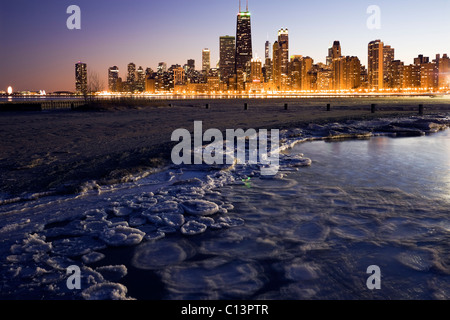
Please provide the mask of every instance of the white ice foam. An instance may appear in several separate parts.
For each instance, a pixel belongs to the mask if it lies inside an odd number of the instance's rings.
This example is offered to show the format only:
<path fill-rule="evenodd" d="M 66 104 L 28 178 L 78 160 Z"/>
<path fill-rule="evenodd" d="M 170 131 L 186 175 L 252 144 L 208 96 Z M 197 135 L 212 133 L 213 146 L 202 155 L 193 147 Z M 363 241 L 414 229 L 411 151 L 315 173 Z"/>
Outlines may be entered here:
<path fill-rule="evenodd" d="M 110 265 L 108 266 L 104 266 L 96 268 L 97 272 L 101 273 L 105 280 L 114 282 L 118 281 L 127 275 L 128 271 L 125 265 Z"/>
<path fill-rule="evenodd" d="M 96 284 L 83 291 L 81 295 L 84 299 L 89 300 L 127 300 L 131 299 L 127 297 L 127 288 L 123 285 L 118 283 L 104 282 L 105 283 Z"/>

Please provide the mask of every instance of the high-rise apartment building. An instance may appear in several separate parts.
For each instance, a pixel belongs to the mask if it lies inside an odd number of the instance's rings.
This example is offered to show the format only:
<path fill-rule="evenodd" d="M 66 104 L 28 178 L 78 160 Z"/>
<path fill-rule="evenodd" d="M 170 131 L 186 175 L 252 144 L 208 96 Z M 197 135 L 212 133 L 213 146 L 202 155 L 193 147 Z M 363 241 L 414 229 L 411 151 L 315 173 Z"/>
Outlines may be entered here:
<path fill-rule="evenodd" d="M 438 84 L 439 88 L 450 88 L 450 59 L 447 54 L 444 54 L 443 57 L 439 57 L 439 61 L 438 68 L 439 75 Z"/>
<path fill-rule="evenodd" d="M 424 63 L 428 63 L 429 61 L 429 57 L 426 57 L 422 55 L 418 55 L 418 57 L 414 58 L 414 65 L 420 65 Z"/>
<path fill-rule="evenodd" d="M 403 88 L 404 80 L 404 64 L 402 61 L 398 60 L 393 60 L 393 61 L 389 63 L 386 73 L 387 73 L 386 80 L 387 86 L 392 89 L 401 89 Z"/>
<path fill-rule="evenodd" d="M 220 37 L 220 55 L 219 66 L 220 80 L 223 82 L 227 82 L 229 78 L 233 76 L 235 71 L 235 37 L 229 35 Z"/>
<path fill-rule="evenodd" d="M 376 40 L 369 43 L 368 48 L 368 79 L 369 89 L 379 90 L 383 89 L 384 75 L 383 63 L 384 57 L 384 51 L 383 53 L 384 46 L 383 42 L 379 40 Z"/>
<path fill-rule="evenodd" d="M 403 68 L 403 82 L 402 87 L 405 89 L 410 89 L 419 88 L 420 86 L 420 65 L 412 64 L 410 65 L 405 65 Z"/>
<path fill-rule="evenodd" d="M 248 9 L 248 1 L 247 4 L 246 11 L 241 11 L 241 8 L 239 8 L 239 12 L 237 16 L 236 41 L 235 64 L 235 73 L 238 74 L 238 69 L 245 73 L 249 74 L 250 70 L 250 63 L 253 56 L 252 46 L 251 25 L 251 15 Z"/>
<path fill-rule="evenodd" d="M 76 88 L 76 92 L 80 94 L 87 94 L 88 87 L 87 84 L 87 64 L 80 61 L 80 62 L 76 63 L 75 66 L 75 72 Z"/>
<path fill-rule="evenodd" d="M 426 63 L 422 63 L 420 66 L 420 87 L 427 90 L 434 90 L 438 88 L 438 68 L 436 64 L 437 63 L 430 62 Z"/>
<path fill-rule="evenodd" d="M 211 60 L 210 58 L 211 54 L 209 49 L 207 48 L 206 48 L 202 50 L 202 72 L 206 74 L 208 74 L 210 69 L 211 69 Z"/>
<path fill-rule="evenodd" d="M 113 66 L 108 69 L 108 88 L 110 92 L 117 92 L 118 90 L 119 69 L 117 66 Z"/>

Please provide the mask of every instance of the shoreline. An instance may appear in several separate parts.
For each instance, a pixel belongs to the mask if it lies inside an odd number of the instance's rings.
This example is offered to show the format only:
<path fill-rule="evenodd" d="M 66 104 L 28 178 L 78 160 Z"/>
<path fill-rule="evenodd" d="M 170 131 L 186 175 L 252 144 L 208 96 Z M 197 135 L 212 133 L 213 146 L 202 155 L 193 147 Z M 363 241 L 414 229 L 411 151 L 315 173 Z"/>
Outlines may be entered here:
<path fill-rule="evenodd" d="M 178 128 L 185 128 L 192 132 L 194 121 L 203 121 L 204 129 L 217 128 L 223 132 L 226 128 L 259 129 L 305 129 L 309 124 L 323 125 L 337 122 L 341 123 L 351 120 L 370 120 L 383 118 L 409 117 L 418 115 L 417 105 L 413 105 L 410 101 L 389 106 L 389 101 L 378 105 L 376 113 L 372 113 L 366 104 L 352 105 L 343 99 L 340 106 L 333 106 L 330 111 L 326 111 L 324 101 L 318 99 L 314 103 L 302 101 L 290 101 L 288 110 L 284 110 L 284 103 L 271 101 L 251 101 L 249 110 L 245 111 L 239 103 L 227 101 L 215 102 L 208 110 L 197 100 L 179 102 L 171 107 L 163 106 L 123 108 L 118 106 L 110 110 L 67 112 L 51 112 L 3 113 L 0 119 L 0 133 L 5 143 L 0 152 L 0 177 L 3 182 L 0 191 L 0 197 L 4 199 L 32 199 L 41 194 L 71 194 L 79 192 L 83 185 L 94 180 L 99 184 L 111 184 L 125 182 L 133 176 L 145 171 L 161 168 L 169 164 L 171 148 L 177 143 L 170 141 L 171 133 Z M 446 104 L 441 101 L 433 100 L 440 103 L 433 105 L 426 104 L 425 117 L 435 114 L 450 114 L 450 101 Z"/>

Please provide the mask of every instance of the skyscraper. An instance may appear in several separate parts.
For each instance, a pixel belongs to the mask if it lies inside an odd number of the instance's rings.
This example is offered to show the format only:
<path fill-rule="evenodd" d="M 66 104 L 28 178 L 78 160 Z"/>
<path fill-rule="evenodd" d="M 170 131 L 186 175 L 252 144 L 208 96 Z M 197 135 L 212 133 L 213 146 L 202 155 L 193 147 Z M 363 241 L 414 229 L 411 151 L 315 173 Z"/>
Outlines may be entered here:
<path fill-rule="evenodd" d="M 296 90 L 297 91 L 301 89 L 301 78 L 302 60 L 302 56 L 297 55 L 299 56 L 293 56 L 291 57 L 290 70 L 290 81 L 292 90 Z"/>
<path fill-rule="evenodd" d="M 328 55 L 326 58 L 326 65 L 331 66 L 333 61 L 333 59 L 338 58 L 342 56 L 341 51 L 340 41 L 334 41 L 333 45 L 332 47 L 328 49 Z"/>
<path fill-rule="evenodd" d="M 227 82 L 230 77 L 233 76 L 235 69 L 235 37 L 229 35 L 220 37 L 220 55 L 219 66 L 220 80 L 223 82 Z"/>
<path fill-rule="evenodd" d="M 113 66 L 108 69 L 108 88 L 110 92 L 117 92 L 118 90 L 118 89 L 119 70 L 117 66 Z"/>
<path fill-rule="evenodd" d="M 331 49 L 332 58 L 340 58 L 342 56 L 341 49 L 340 41 L 334 41 L 333 45 Z"/>
<path fill-rule="evenodd" d="M 288 29 L 280 29 L 278 32 L 278 42 L 280 47 L 281 63 L 280 67 L 281 69 L 281 74 L 286 76 L 288 75 L 289 61 L 289 36 Z"/>
<path fill-rule="evenodd" d="M 137 78 L 136 84 L 135 86 L 135 90 L 142 92 L 145 90 L 145 72 L 141 65 L 136 72 Z"/>
<path fill-rule="evenodd" d="M 281 90 L 281 50 L 278 41 L 274 41 L 276 42 L 273 45 L 273 53 L 272 74 L 274 85 L 277 90 Z"/>
<path fill-rule="evenodd" d="M 360 75 L 361 69 L 361 64 L 359 59 L 355 56 L 346 56 L 344 62 L 344 88 L 348 90 L 349 89 L 355 89 L 360 87 L 361 85 L 361 79 Z"/>
<path fill-rule="evenodd" d="M 447 54 L 444 54 L 443 57 L 439 57 L 438 69 L 439 75 L 438 84 L 439 88 L 449 88 L 450 86 L 450 59 Z"/>
<path fill-rule="evenodd" d="M 250 72 L 250 63 L 253 55 L 252 50 L 251 23 L 251 15 L 248 9 L 248 0 L 247 1 L 246 11 L 241 11 L 241 7 L 239 7 L 239 12 L 237 16 L 236 41 L 235 66 L 235 73 L 238 74 L 238 71 L 245 72 L 248 76 Z"/>
<path fill-rule="evenodd" d="M 207 74 L 208 74 L 211 67 L 210 54 L 210 50 L 207 48 L 206 48 L 202 50 L 202 71 Z"/>
<path fill-rule="evenodd" d="M 128 70 L 127 77 L 127 83 L 128 89 L 131 93 L 132 92 L 135 90 L 136 78 L 136 65 L 133 63 L 129 63 L 127 67 L 127 72 Z"/>
<path fill-rule="evenodd" d="M 195 61 L 194 59 L 190 59 L 188 60 L 187 61 L 187 65 L 190 70 L 195 70 Z"/>
<path fill-rule="evenodd" d="M 252 58 L 251 63 L 251 81 L 254 82 L 258 82 L 258 83 L 262 82 L 262 63 L 260 58 Z"/>
<path fill-rule="evenodd" d="M 368 48 L 368 80 L 369 88 L 377 90 L 383 89 L 383 80 L 384 76 L 383 63 L 384 57 L 383 50 L 384 46 L 383 42 L 379 40 L 376 40 L 369 43 Z"/>
<path fill-rule="evenodd" d="M 269 41 L 267 40 L 265 43 L 265 59 L 267 62 L 267 59 L 270 59 L 270 53 L 271 49 L 270 46 L 271 46 Z"/>
<path fill-rule="evenodd" d="M 384 45 L 383 50 L 383 75 L 384 81 L 385 83 L 389 82 L 388 75 L 388 71 L 390 64 L 394 61 L 395 57 L 395 49 L 388 45 Z"/>
<path fill-rule="evenodd" d="M 81 63 L 81 61 L 79 61 L 79 62 L 75 64 L 75 68 L 76 88 L 76 92 L 82 94 L 87 94 L 87 64 L 85 63 Z"/>

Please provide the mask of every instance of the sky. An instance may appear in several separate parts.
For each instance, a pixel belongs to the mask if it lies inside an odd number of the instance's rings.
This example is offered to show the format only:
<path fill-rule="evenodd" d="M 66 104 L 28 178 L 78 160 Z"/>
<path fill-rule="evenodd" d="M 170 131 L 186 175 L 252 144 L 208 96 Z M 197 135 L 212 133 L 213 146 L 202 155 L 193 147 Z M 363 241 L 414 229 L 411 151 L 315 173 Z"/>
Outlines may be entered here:
<path fill-rule="evenodd" d="M 219 52 L 219 36 L 236 34 L 236 17 L 239 5 L 239 0 L 69 0 L 0 0 L 0 92 L 11 85 L 15 91 L 29 90 L 64 91 L 75 91 L 75 63 L 79 61 L 87 63 L 88 70 L 99 75 L 106 89 L 108 67 L 118 66 L 121 78 L 126 78 L 126 70 L 128 62 L 133 62 L 138 66 L 156 68 L 159 62 L 184 65 L 188 59 L 195 59 L 197 69 L 201 69 L 201 53 L 203 48 L 210 48 L 212 66 L 218 62 Z M 290 55 L 300 55 L 313 57 L 315 63 L 324 62 L 329 49 L 335 40 L 340 40 L 343 55 L 358 56 L 363 65 L 367 65 L 367 44 L 373 40 L 380 39 L 395 48 L 395 58 L 410 64 L 419 53 L 434 59 L 437 53 L 450 53 L 450 0 L 339 0 L 306 1 L 302 0 L 249 0 L 252 23 L 253 54 L 263 58 L 265 40 L 276 41 L 278 29 L 289 28 Z M 70 15 L 65 12 L 70 5 L 78 5 L 81 10 L 81 30 L 69 30 L 65 24 Z M 380 29 L 369 29 L 366 22 L 372 15 L 366 11 L 371 4 L 380 7 Z"/>

